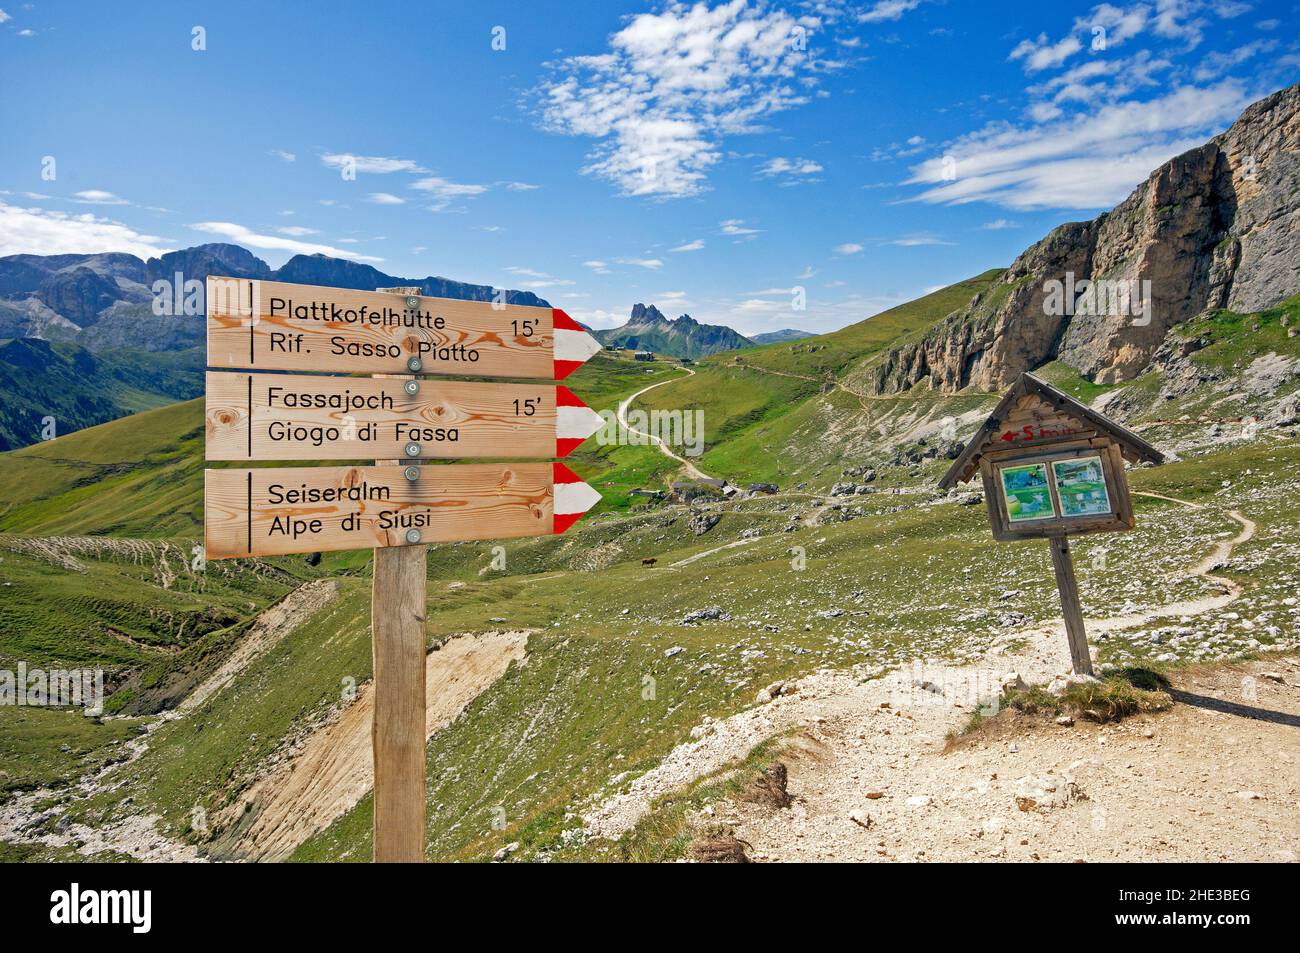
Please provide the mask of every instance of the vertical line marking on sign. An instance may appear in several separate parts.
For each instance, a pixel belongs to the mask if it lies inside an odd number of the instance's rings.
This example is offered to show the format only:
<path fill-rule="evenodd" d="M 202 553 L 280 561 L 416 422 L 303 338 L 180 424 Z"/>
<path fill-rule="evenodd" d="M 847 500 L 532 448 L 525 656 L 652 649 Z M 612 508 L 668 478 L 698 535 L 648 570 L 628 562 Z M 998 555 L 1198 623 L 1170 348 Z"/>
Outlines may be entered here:
<path fill-rule="evenodd" d="M 254 302 L 255 298 L 252 280 L 249 284 L 250 298 L 249 310 L 250 315 L 249 330 L 249 359 L 250 365 L 255 364 L 254 345 L 254 325 L 257 317 L 254 313 Z"/>
<path fill-rule="evenodd" d="M 248 397 L 246 421 L 247 433 L 248 459 L 252 460 L 252 445 L 253 441 L 252 426 L 252 397 L 253 379 L 251 373 L 248 377 Z"/>
<path fill-rule="evenodd" d="M 246 508 L 247 518 L 247 550 L 250 557 L 252 554 L 252 485 L 253 481 L 251 469 L 247 474 L 247 504 Z"/>

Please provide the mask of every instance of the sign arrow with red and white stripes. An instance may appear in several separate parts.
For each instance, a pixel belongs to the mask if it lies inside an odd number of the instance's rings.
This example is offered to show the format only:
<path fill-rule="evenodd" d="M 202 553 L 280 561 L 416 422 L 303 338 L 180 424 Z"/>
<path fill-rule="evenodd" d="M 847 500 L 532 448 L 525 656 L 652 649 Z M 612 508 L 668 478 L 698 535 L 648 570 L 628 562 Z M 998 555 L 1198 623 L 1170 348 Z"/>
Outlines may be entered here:
<path fill-rule="evenodd" d="M 599 492 L 583 481 L 563 464 L 557 462 L 552 464 L 554 485 L 553 496 L 553 533 L 558 535 L 563 533 L 602 498 Z"/>
<path fill-rule="evenodd" d="M 205 552 L 208 560 L 447 542 L 506 539 L 563 533 L 600 500 L 600 494 L 559 462 L 337 467 L 333 466 L 207 470 L 205 492 Z"/>
<path fill-rule="evenodd" d="M 604 419 L 563 385 L 258 373 L 208 372 L 206 383 L 206 456 L 213 460 L 268 460 L 447 459 L 565 457 L 604 424 Z"/>
<path fill-rule="evenodd" d="M 562 380 L 602 349 L 600 343 L 561 309 L 486 301 L 463 300 L 209 276 L 206 291 L 208 366 L 216 368 L 347 373 L 417 374 Z"/>

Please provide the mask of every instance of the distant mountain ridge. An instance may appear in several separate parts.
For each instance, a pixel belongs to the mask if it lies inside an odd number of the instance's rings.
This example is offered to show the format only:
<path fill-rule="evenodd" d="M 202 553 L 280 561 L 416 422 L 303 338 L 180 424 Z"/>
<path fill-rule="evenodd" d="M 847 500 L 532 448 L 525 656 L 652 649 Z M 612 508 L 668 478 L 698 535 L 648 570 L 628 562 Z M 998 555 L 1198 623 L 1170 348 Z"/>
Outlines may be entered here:
<path fill-rule="evenodd" d="M 760 346 L 769 344 L 790 342 L 800 340 L 805 338 L 818 336 L 814 333 L 796 329 L 787 328 L 753 335 L 749 335 L 749 339 L 755 344 Z"/>
<path fill-rule="evenodd" d="M 632 309 L 629 322 L 618 328 L 599 330 L 593 332 L 602 343 L 638 350 L 647 350 L 680 358 L 697 359 L 721 352 L 754 346 L 755 342 L 726 326 L 701 324 L 687 314 L 675 319 L 667 319 L 656 306 L 637 303 Z"/>
<path fill-rule="evenodd" d="M 277 270 L 239 245 L 216 243 L 191 247 L 146 260 L 124 253 L 41 255 L 18 254 L 0 258 L 0 451 L 25 446 L 42 439 L 48 417 L 59 435 L 172 401 L 193 398 L 202 392 L 205 322 L 203 315 L 156 315 L 153 310 L 155 281 L 203 282 L 212 274 L 367 290 L 380 287 L 419 286 L 424 295 L 482 301 L 492 300 L 498 289 L 434 276 L 414 280 L 388 275 L 368 265 L 321 255 L 296 255 Z M 530 292 L 506 290 L 506 302 L 547 308 L 550 304 Z"/>
<path fill-rule="evenodd" d="M 175 251 L 146 261 L 124 253 L 43 256 L 19 254 L 0 258 L 0 339 L 30 337 L 74 342 L 93 351 L 116 347 L 134 347 L 152 351 L 180 350 L 204 344 L 204 318 L 200 315 L 158 316 L 153 313 L 153 284 L 159 280 L 205 281 L 211 274 L 366 290 L 396 286 L 419 286 L 425 295 L 471 300 L 491 300 L 497 289 L 435 276 L 413 279 L 388 275 L 369 265 L 321 255 L 295 255 L 277 270 L 239 245 L 211 243 Z M 546 307 L 550 304 L 531 292 L 506 290 L 508 303 Z"/>

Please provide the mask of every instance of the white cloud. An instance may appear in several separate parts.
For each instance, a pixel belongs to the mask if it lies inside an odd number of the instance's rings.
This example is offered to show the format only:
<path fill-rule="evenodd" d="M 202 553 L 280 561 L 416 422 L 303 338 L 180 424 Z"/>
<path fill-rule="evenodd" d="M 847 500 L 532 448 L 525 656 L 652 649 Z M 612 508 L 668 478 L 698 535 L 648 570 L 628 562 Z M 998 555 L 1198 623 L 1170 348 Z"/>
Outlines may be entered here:
<path fill-rule="evenodd" d="M 269 154 L 282 160 L 290 163 L 295 162 L 297 157 L 294 153 L 282 149 L 274 148 L 269 150 Z"/>
<path fill-rule="evenodd" d="M 1128 8 L 1119 7 L 1109 3 L 1103 3 L 1096 6 L 1085 16 L 1077 19 L 1074 26 L 1075 31 L 1091 39 L 1095 36 L 1094 28 L 1102 28 L 1107 50 L 1117 47 L 1145 30 L 1149 23 L 1151 7 L 1147 2 L 1139 2 Z"/>
<path fill-rule="evenodd" d="M 537 90 L 545 130 L 593 139 L 596 144 L 583 171 L 613 182 L 623 194 L 667 198 L 694 195 L 706 188 L 707 171 L 721 160 L 721 141 L 725 136 L 757 130 L 772 115 L 806 102 L 819 72 L 832 66 L 791 41 L 820 27 L 818 18 L 801 18 L 777 8 L 737 0 L 717 5 L 672 3 L 660 12 L 637 15 L 609 39 L 609 50 L 601 55 L 571 56 L 552 66 L 552 77 Z"/>
<path fill-rule="evenodd" d="M 609 274 L 608 264 L 600 260 L 589 260 L 582 263 L 587 268 L 598 274 Z"/>
<path fill-rule="evenodd" d="M 1082 44 L 1078 38 L 1072 35 L 1066 37 L 1055 43 L 1049 42 L 1046 33 L 1042 33 L 1035 39 L 1025 39 L 1014 48 L 1007 59 L 1012 60 L 1023 59 L 1026 72 L 1035 72 L 1061 65 L 1064 61 L 1082 48 Z"/>
<path fill-rule="evenodd" d="M 526 267 L 516 266 L 509 266 L 504 269 L 515 276 L 524 279 L 520 284 L 523 288 L 534 289 L 541 289 L 555 287 L 573 286 L 575 282 L 571 280 L 557 278 L 545 272 Z"/>
<path fill-rule="evenodd" d="M 745 225 L 745 220 L 741 219 L 731 219 L 720 222 L 720 232 L 725 235 L 742 238 L 755 236 L 761 232 L 759 230 Z"/>
<path fill-rule="evenodd" d="M 21 37 L 28 38 L 35 36 L 35 32 L 31 29 L 23 29 L 18 31 L 17 35 Z"/>
<path fill-rule="evenodd" d="M 364 156 L 347 153 L 328 153 L 321 156 L 321 161 L 324 166 L 341 170 L 350 169 L 358 173 L 381 174 L 388 174 L 400 172 L 421 173 L 428 171 L 412 160 L 384 157 Z"/>
<path fill-rule="evenodd" d="M 670 253 L 684 253 L 699 250 L 705 247 L 705 242 L 701 239 L 697 239 L 669 249 Z"/>
<path fill-rule="evenodd" d="M 532 191 L 540 188 L 540 185 L 517 181 L 507 182 L 505 187 L 510 191 Z"/>
<path fill-rule="evenodd" d="M 815 161 L 801 158 L 791 158 L 778 157 L 769 160 L 759 168 L 758 175 L 765 177 L 778 177 L 784 180 L 783 184 L 797 184 L 801 179 L 805 181 L 823 171 L 823 167 Z"/>
<path fill-rule="evenodd" d="M 434 211 L 443 211 L 457 198 L 472 198 L 489 191 L 487 186 L 474 184 L 458 183 L 436 175 L 432 175 L 418 180 L 410 185 L 414 189 L 428 193 L 434 198 L 430 209 Z"/>
<path fill-rule="evenodd" d="M 304 237 L 309 235 L 318 234 L 318 230 L 303 226 L 283 226 L 276 229 L 279 233 L 294 237 Z"/>
<path fill-rule="evenodd" d="M 857 243 L 844 243 L 835 247 L 834 251 L 837 255 L 848 256 L 859 254 L 864 250 L 864 245 Z"/>
<path fill-rule="evenodd" d="M 618 258 L 614 260 L 620 264 L 640 267 L 652 270 L 656 270 L 663 266 L 662 260 L 655 258 L 648 258 L 644 259 L 636 258 Z"/>
<path fill-rule="evenodd" d="M 884 244 L 901 247 L 913 247 L 942 246 L 955 244 L 932 236 L 910 236 L 884 242 Z"/>
<path fill-rule="evenodd" d="M 999 218 L 983 224 L 979 226 L 981 230 L 1004 230 L 1018 228 L 1018 223 L 1004 218 Z"/>
<path fill-rule="evenodd" d="M 35 208 L 23 208 L 0 202 L 0 255 L 25 253 L 43 255 L 78 253 L 124 252 L 142 258 L 156 257 L 174 248 L 166 239 L 137 232 L 129 226 L 90 213 L 72 214 Z"/>
<path fill-rule="evenodd" d="M 904 14 L 917 8 L 922 0 L 878 0 L 869 9 L 859 14 L 857 18 L 860 23 L 873 23 L 899 20 Z"/>
<path fill-rule="evenodd" d="M 1278 41 L 1271 39 L 1259 39 L 1226 52 L 1212 52 L 1206 55 L 1194 72 L 1194 78 L 1199 82 L 1205 82 L 1224 74 L 1234 67 L 1248 61 L 1259 54 L 1270 52 L 1278 47 Z"/>
<path fill-rule="evenodd" d="M 1236 80 L 1226 80 L 1208 88 L 1180 87 L 1150 102 L 1129 101 L 1104 105 L 1090 114 L 1032 126 L 993 123 L 952 143 L 947 151 L 955 160 L 956 180 L 947 175 L 942 158 L 930 159 L 913 168 L 908 183 L 930 186 L 916 198 L 927 203 L 955 205 L 984 200 L 1015 209 L 1095 209 L 1115 205 L 1155 168 L 1168 159 L 1198 145 L 1234 120 L 1250 99 Z"/>
<path fill-rule="evenodd" d="M 6 13 L 3 9 L 0 9 L 0 23 L 4 23 L 12 19 L 10 15 Z"/>
<path fill-rule="evenodd" d="M 117 205 L 126 205 L 130 203 L 111 192 L 103 190 L 92 189 L 79 191 L 74 194 L 74 200 L 82 204 Z"/>
<path fill-rule="evenodd" d="M 816 273 L 812 266 L 807 266 L 800 274 L 796 276 L 796 280 L 805 280 L 810 279 L 815 276 Z"/>
<path fill-rule="evenodd" d="M 374 192 L 369 194 L 367 201 L 375 204 L 388 205 L 398 205 L 405 204 L 406 200 L 390 193 L 382 192 Z"/>
<path fill-rule="evenodd" d="M 1184 41 L 1189 49 L 1196 47 L 1202 41 L 1206 20 L 1195 15 L 1206 7 L 1203 0 L 1156 0 L 1156 14 L 1152 24 L 1154 33 L 1166 39 L 1178 39 Z"/>
<path fill-rule="evenodd" d="M 257 233 L 239 224 L 226 222 L 200 222 L 188 226 L 194 230 L 223 237 L 234 243 L 250 248 L 285 251 L 295 254 L 318 254 L 364 262 L 381 262 L 381 258 L 356 254 L 346 250 L 327 245 L 299 241 L 295 239 Z"/>

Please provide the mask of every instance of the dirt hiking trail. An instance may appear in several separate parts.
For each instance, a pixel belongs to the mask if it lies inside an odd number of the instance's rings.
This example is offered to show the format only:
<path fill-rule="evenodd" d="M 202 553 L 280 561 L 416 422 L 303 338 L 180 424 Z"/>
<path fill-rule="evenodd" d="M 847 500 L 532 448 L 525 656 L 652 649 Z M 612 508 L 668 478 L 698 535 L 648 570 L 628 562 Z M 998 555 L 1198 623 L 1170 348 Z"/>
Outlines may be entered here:
<path fill-rule="evenodd" d="M 724 773 L 765 740 L 789 734 L 783 759 L 794 804 L 784 810 L 732 801 L 695 820 L 698 826 L 729 825 L 754 860 L 1209 860 L 1296 861 L 1300 853 L 1300 664 L 1293 658 L 1182 670 L 1175 675 L 1173 711 L 1108 725 L 1062 725 L 1009 712 L 968 738 L 948 741 L 1013 672 L 1033 684 L 1070 672 L 1063 622 L 1006 633 L 978 666 L 922 663 L 890 673 L 875 669 L 818 672 L 790 685 L 780 683 L 760 693 L 758 705 L 721 721 L 707 720 L 659 765 L 591 808 L 583 818 L 588 835 L 617 839 L 648 814 L 654 801 L 704 777 Z M 1242 533 L 1216 545 L 1188 571 L 1220 585 L 1222 594 L 1156 607 L 1147 612 L 1087 621 L 1089 633 L 1118 630 L 1171 616 L 1193 616 L 1218 610 L 1240 596 L 1239 585 L 1210 573 L 1256 532 L 1255 523 L 1233 511 Z"/>

